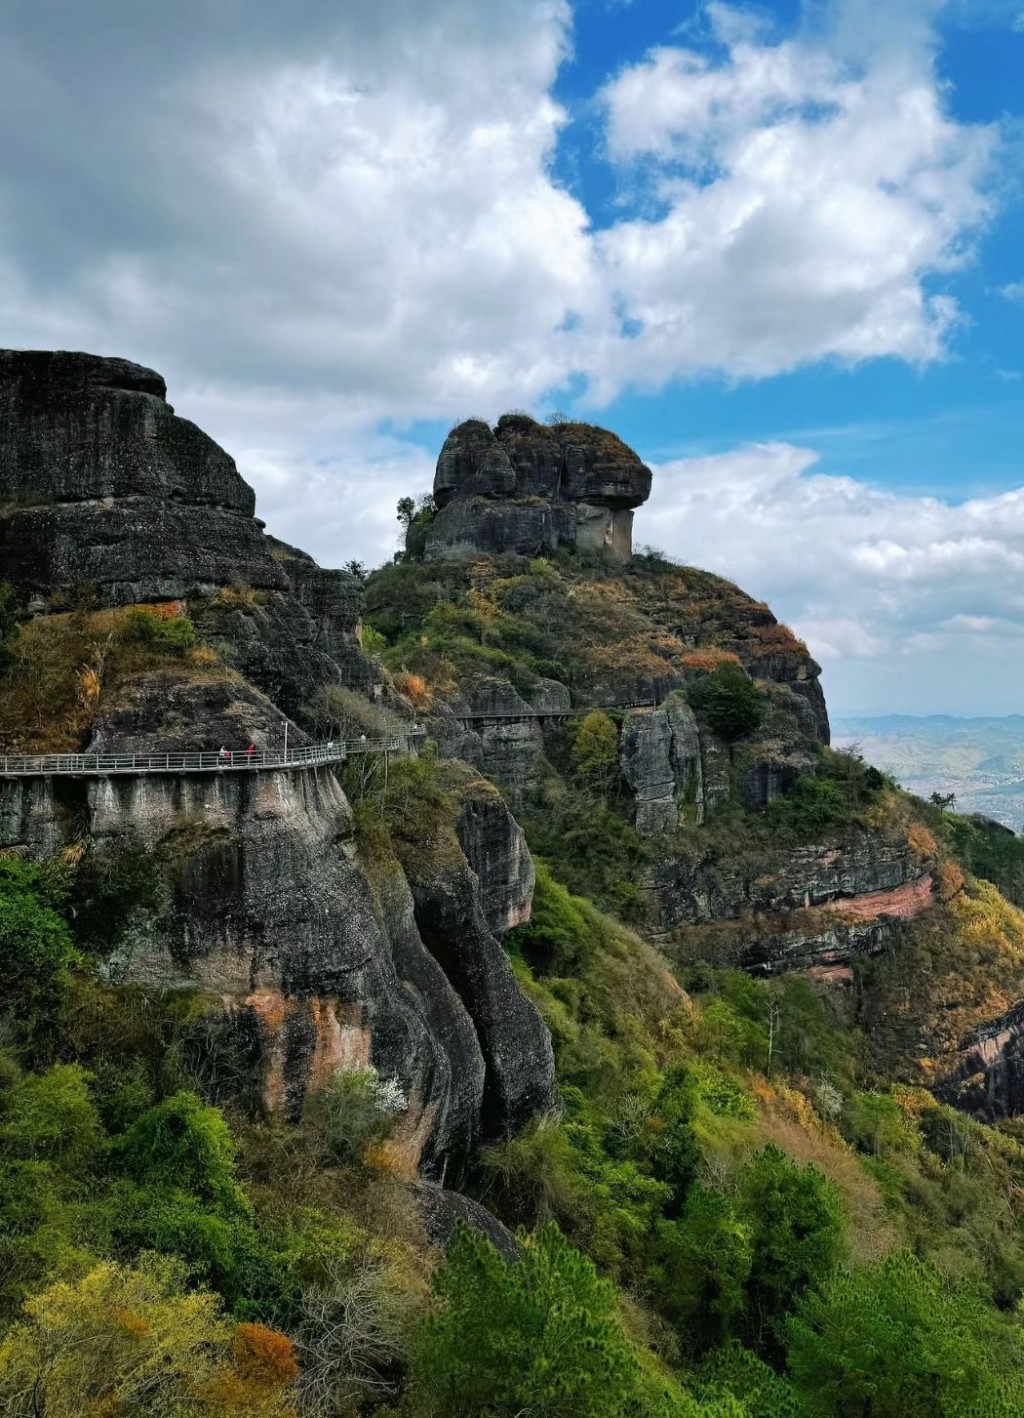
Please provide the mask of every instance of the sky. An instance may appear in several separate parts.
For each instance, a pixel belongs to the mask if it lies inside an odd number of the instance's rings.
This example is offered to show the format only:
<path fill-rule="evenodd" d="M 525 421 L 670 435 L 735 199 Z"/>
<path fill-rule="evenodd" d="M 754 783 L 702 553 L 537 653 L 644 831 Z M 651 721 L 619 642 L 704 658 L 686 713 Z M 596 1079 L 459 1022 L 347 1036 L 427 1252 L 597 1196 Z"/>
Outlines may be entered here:
<path fill-rule="evenodd" d="M 821 663 L 832 713 L 1001 714 L 1024 710 L 1024 0 L 775 0 L 754 6 L 667 0 L 192 0 L 169 6 L 116 0 L 6 0 L 0 11 L 0 344 L 86 350 L 136 359 L 166 376 L 171 402 L 234 454 L 270 530 L 330 565 L 388 560 L 397 545 L 396 499 L 429 490 L 438 449 L 453 421 L 524 407 L 540 418 L 559 410 L 616 429 L 654 469 L 654 494 L 636 516 L 635 540 L 733 579 L 795 628 Z"/>

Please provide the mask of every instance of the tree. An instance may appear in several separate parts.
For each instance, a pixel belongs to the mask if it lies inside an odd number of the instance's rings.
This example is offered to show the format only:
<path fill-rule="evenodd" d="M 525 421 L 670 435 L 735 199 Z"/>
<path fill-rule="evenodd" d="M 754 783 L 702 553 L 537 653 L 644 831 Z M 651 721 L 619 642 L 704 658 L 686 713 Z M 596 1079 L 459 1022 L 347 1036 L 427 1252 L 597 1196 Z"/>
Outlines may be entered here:
<path fill-rule="evenodd" d="M 298 1341 L 302 1362 L 301 1388 L 304 1414 L 328 1417 L 351 1413 L 353 1400 L 382 1397 L 395 1393 L 409 1356 L 413 1319 L 418 1305 L 417 1296 L 389 1282 L 385 1264 L 366 1255 L 349 1264 L 333 1258 L 327 1261 L 323 1280 L 303 1292 L 300 1302 L 301 1324 Z"/>
<path fill-rule="evenodd" d="M 573 768 L 578 781 L 590 791 L 601 797 L 607 796 L 618 770 L 618 734 L 615 724 L 607 714 L 600 710 L 593 710 L 584 716 L 575 733 L 571 753 Z"/>
<path fill-rule="evenodd" d="M 759 728 L 764 718 L 766 704 L 764 695 L 739 664 L 726 662 L 695 680 L 687 689 L 687 698 L 690 705 L 705 721 L 714 734 L 728 743 L 750 736 Z"/>
<path fill-rule="evenodd" d="M 226 1213 L 246 1213 L 249 1207 L 235 1176 L 234 1143 L 221 1111 L 203 1103 L 195 1093 L 179 1092 L 143 1114 L 116 1142 L 114 1153 L 130 1177 L 141 1183 L 164 1190 L 181 1190 Z"/>
<path fill-rule="evenodd" d="M 652 1146 L 650 1159 L 654 1175 L 672 1188 L 672 1200 L 669 1207 L 670 1213 L 678 1214 L 682 1209 L 688 1189 L 697 1173 L 701 1156 L 692 1125 L 698 1096 L 697 1083 L 692 1071 L 684 1064 L 676 1064 L 666 1072 L 655 1102 L 654 1116 L 657 1126 L 656 1140 Z"/>
<path fill-rule="evenodd" d="M 89 1089 L 90 1075 L 78 1064 L 54 1065 L 46 1074 L 25 1074 L 7 1091 L 0 1128 L 0 1147 L 6 1160 L 52 1162 L 70 1172 L 86 1166 L 102 1144 L 103 1133 L 97 1110 Z"/>
<path fill-rule="evenodd" d="M 842 1256 L 842 1208 L 834 1186 L 812 1163 L 800 1168 L 775 1144 L 769 1144 L 747 1164 L 740 1175 L 737 1212 L 750 1229 L 752 1261 L 747 1288 L 748 1319 L 754 1344 L 772 1350 L 783 1318 L 810 1285 L 822 1282 Z"/>
<path fill-rule="evenodd" d="M 412 1372 L 415 1412 L 435 1418 L 513 1417 L 520 1414 L 543 1414 L 545 1418 L 625 1418 L 658 1411 L 655 1402 L 647 1406 L 647 1381 L 615 1313 L 615 1293 L 598 1275 L 591 1261 L 572 1249 L 552 1222 L 532 1235 L 521 1235 L 522 1258 L 508 1265 L 488 1239 L 462 1228 L 434 1282 L 440 1307 L 423 1321 L 416 1339 Z"/>
<path fill-rule="evenodd" d="M 398 520 L 403 529 L 407 532 L 412 522 L 416 509 L 416 502 L 412 497 L 406 496 L 398 499 L 396 511 Z"/>
<path fill-rule="evenodd" d="M 79 959 L 66 922 L 45 899 L 40 887 L 38 872 L 34 867 L 14 858 L 1 858 L 0 863 L 0 1010 L 11 1009 L 20 1024 L 33 1034 L 53 1023 L 69 996 L 72 985 L 72 969 Z"/>
<path fill-rule="evenodd" d="M 680 1330 L 683 1344 L 697 1354 L 721 1343 L 733 1333 L 746 1304 L 746 1286 L 753 1261 L 749 1225 L 739 1220 L 728 1197 L 701 1186 L 692 1186 L 683 1212 L 678 1220 L 661 1222 L 657 1230 L 657 1266 L 653 1274 L 661 1309 Z"/>
<path fill-rule="evenodd" d="M 77 1418 L 105 1414 L 145 1415 L 149 1418 L 286 1418 L 293 1413 L 288 1394 L 297 1370 L 287 1336 L 245 1324 L 233 1333 L 221 1316 L 218 1299 L 203 1291 L 186 1291 L 187 1268 L 169 1259 L 148 1256 L 131 1269 L 109 1261 L 97 1265 L 78 1281 L 59 1281 L 25 1303 L 23 1320 L 8 1331 L 0 1348 L 0 1411 L 8 1418 Z"/>
<path fill-rule="evenodd" d="M 1024 1357 L 1019 1329 L 997 1316 L 967 1287 L 950 1285 L 931 1267 L 907 1252 L 896 1252 L 874 1266 L 857 1272 L 839 1270 L 806 1297 L 786 1326 L 789 1368 L 803 1397 L 807 1414 L 857 1418 L 958 1418 L 968 1412 L 1008 1418 L 1021 1412 L 1024 1401 Z"/>

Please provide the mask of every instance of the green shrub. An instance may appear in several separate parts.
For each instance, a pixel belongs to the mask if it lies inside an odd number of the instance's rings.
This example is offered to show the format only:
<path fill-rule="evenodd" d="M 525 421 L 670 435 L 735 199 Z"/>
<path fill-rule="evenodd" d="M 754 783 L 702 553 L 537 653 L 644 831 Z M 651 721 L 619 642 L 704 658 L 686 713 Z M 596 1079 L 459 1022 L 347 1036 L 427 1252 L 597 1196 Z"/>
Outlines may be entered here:
<path fill-rule="evenodd" d="M 531 1236 L 521 1236 L 522 1258 L 509 1265 L 486 1238 L 462 1229 L 434 1280 L 441 1307 L 422 1321 L 416 1340 L 412 1365 L 413 1413 L 433 1418 L 467 1418 L 471 1415 L 545 1414 L 549 1418 L 632 1418 L 657 1411 L 646 1405 L 651 1387 L 617 1318 L 614 1290 L 598 1277 L 592 1262 L 571 1248 L 552 1223 Z"/>
<path fill-rule="evenodd" d="M 235 1147 L 225 1119 L 218 1109 L 205 1105 L 195 1094 L 179 1092 L 146 1112 L 113 1144 L 112 1153 L 122 1168 L 135 1181 L 163 1191 L 183 1191 L 227 1213 L 245 1212 L 248 1207 L 235 1175 Z"/>
<path fill-rule="evenodd" d="M 0 1011 L 11 1011 L 19 1026 L 31 1036 L 52 1025 L 66 1003 L 72 988 L 72 969 L 80 960 L 66 922 L 45 899 L 41 870 L 14 858 L 0 858 Z"/>
<path fill-rule="evenodd" d="M 713 733 L 728 743 L 751 736 L 762 724 L 766 711 L 766 701 L 763 693 L 739 665 L 727 662 L 694 681 L 687 689 L 687 698 L 690 705 L 704 720 Z"/>
<path fill-rule="evenodd" d="M 43 1074 L 25 1074 L 6 1091 L 0 1116 L 0 1146 L 7 1157 L 14 1159 L 52 1162 L 69 1171 L 87 1168 L 103 1141 L 103 1129 L 89 1088 L 90 1076 L 79 1064 L 55 1065 Z"/>
<path fill-rule="evenodd" d="M 603 710 L 594 710 L 584 716 L 575 731 L 572 744 L 571 757 L 575 777 L 582 787 L 602 798 L 609 793 L 618 773 L 618 732 L 614 721 Z"/>
<path fill-rule="evenodd" d="M 166 653 L 181 654 L 197 645 L 197 635 L 194 623 L 186 616 L 163 616 L 150 607 L 140 606 L 132 609 L 125 620 L 124 638 L 126 643 L 144 645 Z"/>
<path fill-rule="evenodd" d="M 386 637 L 370 625 L 364 625 L 361 632 L 361 646 L 363 653 L 371 658 L 377 658 L 386 650 L 388 643 Z"/>
<path fill-rule="evenodd" d="M 530 919 L 507 934 L 505 938 L 506 948 L 512 952 L 521 951 L 533 970 L 540 976 L 559 976 L 569 974 L 577 970 L 594 932 L 594 923 L 589 919 L 587 903 L 574 896 L 554 878 L 549 867 L 543 861 L 537 861 L 535 886 Z"/>
<path fill-rule="evenodd" d="M 842 1269 L 806 1297 L 786 1327 L 789 1366 L 809 1415 L 848 1415 L 852 1418 L 957 1418 L 967 1414 L 1014 1418 L 1024 1406 L 1024 1354 L 1019 1327 L 996 1316 L 969 1287 L 948 1285 L 937 1272 L 907 1252 L 897 1252 L 876 1265 L 854 1273 Z"/>
<path fill-rule="evenodd" d="M 368 1148 L 383 1141 L 392 1134 L 406 1105 L 404 1093 L 396 1082 L 379 1078 L 376 1069 L 371 1066 L 336 1072 L 328 1083 L 308 1096 L 304 1116 L 325 1156 L 334 1164 L 359 1164 Z"/>

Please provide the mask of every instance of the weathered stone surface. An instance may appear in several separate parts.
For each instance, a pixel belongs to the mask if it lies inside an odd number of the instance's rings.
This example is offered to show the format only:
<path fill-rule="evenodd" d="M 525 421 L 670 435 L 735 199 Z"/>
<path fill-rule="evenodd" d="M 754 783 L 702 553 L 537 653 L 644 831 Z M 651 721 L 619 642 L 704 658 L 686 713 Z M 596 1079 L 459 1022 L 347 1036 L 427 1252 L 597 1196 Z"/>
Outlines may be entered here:
<path fill-rule="evenodd" d="M 449 1248 L 459 1227 L 465 1226 L 484 1235 L 508 1262 L 513 1263 L 521 1257 L 520 1246 L 512 1232 L 481 1204 L 459 1193 L 428 1183 L 420 1183 L 414 1189 L 414 1197 L 420 1211 L 428 1237 L 446 1252 Z"/>
<path fill-rule="evenodd" d="M 103 604 L 115 605 L 188 598 L 190 613 L 224 658 L 272 698 L 290 717 L 303 718 L 321 686 L 336 682 L 366 693 L 375 677 L 359 646 L 362 584 L 347 572 L 323 570 L 308 555 L 266 536 L 254 514 L 254 495 L 227 454 L 196 426 L 174 414 L 159 374 L 126 361 L 70 352 L 0 351 L 0 572 L 35 606 L 88 585 Z"/>
<path fill-rule="evenodd" d="M 649 497 L 652 475 L 635 453 L 610 432 L 590 425 L 567 423 L 546 427 L 523 415 L 504 415 L 493 430 L 477 419 L 461 424 L 449 434 L 438 460 L 433 496 L 440 511 L 428 534 L 426 552 L 428 559 L 467 557 L 478 553 L 536 555 L 565 544 L 625 561 L 631 554 L 632 511 Z"/>
<path fill-rule="evenodd" d="M 1018 1001 L 1008 1010 L 979 1028 L 961 1042 L 956 1060 L 933 1090 L 939 1098 L 985 1119 L 1019 1116 L 1024 1110 L 1024 1001 Z"/>
<path fill-rule="evenodd" d="M 310 617 L 316 630 L 311 649 L 333 661 L 341 669 L 341 682 L 349 688 L 367 690 L 373 681 L 373 669 L 363 656 L 360 641 L 363 594 L 362 584 L 358 577 L 346 571 L 321 568 L 311 556 L 268 535 L 267 539 L 274 559 L 287 578 L 291 592 Z"/>
<path fill-rule="evenodd" d="M 837 909 L 878 893 L 895 892 L 921 880 L 927 882 L 934 863 L 919 856 L 903 842 L 885 839 L 882 834 L 858 829 L 842 846 L 813 845 L 793 848 L 781 855 L 767 847 L 759 857 L 752 852 L 741 862 L 720 860 L 710 846 L 691 855 L 666 855 L 653 864 L 643 888 L 653 920 L 661 931 L 669 932 L 679 925 L 738 919 L 746 912 L 777 914 L 835 904 Z M 878 898 L 878 914 L 886 914 L 884 901 Z"/>
<path fill-rule="evenodd" d="M 163 988 L 200 988 L 257 1041 L 265 1105 L 297 1113 L 308 1090 L 324 1084 L 337 1070 L 374 1064 L 381 1076 L 397 1080 L 410 1103 L 396 1144 L 411 1170 L 456 1179 L 481 1136 L 502 1136 L 556 1103 L 548 1030 L 521 991 L 486 918 L 504 926 L 526 910 L 533 872 L 518 829 L 497 799 L 491 813 L 467 810 L 467 841 L 486 886 L 467 863 L 446 861 L 411 890 L 398 865 L 377 862 L 368 873 L 356 855 L 348 806 L 334 775 L 326 771 L 64 780 L 6 780 L 0 784 L 0 846 L 44 855 L 64 848 L 70 831 L 88 834 L 99 853 L 133 843 L 151 852 L 164 869 L 164 903 L 117 945 L 108 967 L 114 978 Z"/>
<path fill-rule="evenodd" d="M 487 783 L 479 782 L 460 794 L 460 810 L 456 830 L 460 845 L 479 883 L 481 908 L 490 931 L 498 937 L 529 918 L 535 880 L 535 872 L 522 830 L 509 811 L 500 795 Z"/>
<path fill-rule="evenodd" d="M 226 584 L 239 577 L 257 588 L 285 585 L 254 516 L 254 495 L 239 475 L 232 459 L 195 425 L 174 415 L 159 374 L 132 363 L 70 352 L 0 351 L 0 563 L 5 577 L 29 595 L 42 597 L 83 584 L 94 585 L 107 603 L 182 597 L 199 584 Z"/>
<path fill-rule="evenodd" d="M 641 834 L 651 836 L 674 831 L 689 806 L 693 821 L 704 821 L 703 773 L 698 726 L 693 712 L 680 695 L 674 695 L 658 709 L 630 711 L 624 719 L 620 739 L 620 766 L 622 774 L 634 794 L 636 827 Z"/>
<path fill-rule="evenodd" d="M 146 753 L 217 752 L 222 746 L 241 754 L 250 742 L 259 750 L 278 750 L 283 746 L 285 718 L 273 703 L 236 674 L 229 671 L 191 676 L 172 671 L 153 671 L 131 677 L 114 692 L 104 695 L 87 747 L 97 753 Z M 289 743 L 296 748 L 308 741 L 307 735 L 292 722 L 289 726 Z"/>

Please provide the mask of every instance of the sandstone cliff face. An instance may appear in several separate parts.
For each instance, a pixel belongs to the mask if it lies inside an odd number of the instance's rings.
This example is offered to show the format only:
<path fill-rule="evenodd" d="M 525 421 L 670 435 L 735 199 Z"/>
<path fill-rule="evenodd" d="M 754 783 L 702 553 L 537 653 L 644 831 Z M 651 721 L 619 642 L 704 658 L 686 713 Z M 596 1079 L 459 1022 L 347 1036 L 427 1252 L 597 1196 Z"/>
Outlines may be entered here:
<path fill-rule="evenodd" d="M 349 573 L 323 570 L 309 557 L 266 536 L 254 513 L 254 495 L 228 454 L 192 423 L 175 415 L 160 375 L 128 361 L 67 352 L 0 351 L 0 566 L 4 578 L 40 609 L 51 598 L 65 598 L 89 586 L 104 606 L 188 598 L 192 613 L 226 660 L 275 698 L 290 716 L 300 715 L 319 685 L 336 681 L 364 691 L 374 677 L 358 646 L 362 587 Z M 245 593 L 225 600 L 217 592 L 240 587 Z"/>
<path fill-rule="evenodd" d="M 308 1089 L 324 1084 L 335 1070 L 373 1064 L 382 1077 L 397 1080 L 410 1103 L 399 1141 L 411 1171 L 418 1163 L 427 1174 L 457 1176 L 479 1140 L 503 1135 L 555 1103 L 553 1067 L 548 1031 L 519 989 L 495 933 L 528 912 L 533 870 L 518 828 L 496 796 L 483 811 L 473 802 L 464 807 L 466 851 L 421 869 L 412 888 L 397 860 L 364 860 L 357 851 L 348 804 L 334 775 L 326 771 L 75 780 L 30 779 L 0 783 L 0 847 L 49 856 L 85 834 L 100 855 L 132 845 L 149 851 L 164 883 L 161 905 L 117 943 L 107 967 L 113 979 L 158 987 L 199 989 L 260 1044 L 257 1053 L 265 1105 L 296 1114 Z"/>
<path fill-rule="evenodd" d="M 610 432 L 585 424 L 565 423 L 546 428 L 524 415 L 504 415 L 493 431 L 482 421 L 470 420 L 451 431 L 438 458 L 433 497 L 440 513 L 428 533 L 426 552 L 428 560 L 510 552 L 533 557 L 562 544 L 604 554 L 620 562 L 630 558 L 633 512 L 650 494 L 651 474 L 635 453 Z"/>
<path fill-rule="evenodd" d="M 0 351 L 0 554 L 6 579 L 39 598 L 83 584 L 93 585 L 107 604 L 182 597 L 199 584 L 223 585 L 239 577 L 253 587 L 280 588 L 286 584 L 254 519 L 254 495 L 238 474 L 232 459 L 196 426 L 176 416 L 166 401 L 164 381 L 154 371 L 123 361 L 72 353 Z"/>
<path fill-rule="evenodd" d="M 349 803 L 332 771 L 0 780 L 0 849 L 45 856 L 85 844 L 102 861 L 133 847 L 148 853 L 159 880 L 159 903 L 110 946 L 106 967 L 112 980 L 198 991 L 215 1006 L 219 1030 L 244 1041 L 267 1107 L 297 1114 L 306 1095 L 339 1070 L 370 1065 L 399 1086 L 409 1105 L 392 1149 L 396 1165 L 434 1177 L 458 1177 L 481 1139 L 501 1137 L 557 1103 L 550 1036 L 514 977 L 499 937 L 530 912 L 534 870 L 520 830 L 495 790 L 467 768 L 454 777 L 452 819 L 441 840 L 419 843 L 413 868 L 393 853 L 387 838 L 357 839 Z M 304 553 L 264 535 L 249 490 L 226 452 L 167 405 L 162 378 L 141 366 L 79 354 L 0 352 L 0 570 L 36 614 L 88 584 L 104 606 L 184 599 L 211 657 L 139 671 L 104 689 L 89 722 L 89 748 L 130 752 L 281 746 L 287 716 L 290 742 L 300 745 L 318 692 L 339 681 L 373 699 L 385 689 L 360 649 L 361 581 L 347 573 L 324 570 Z"/>

